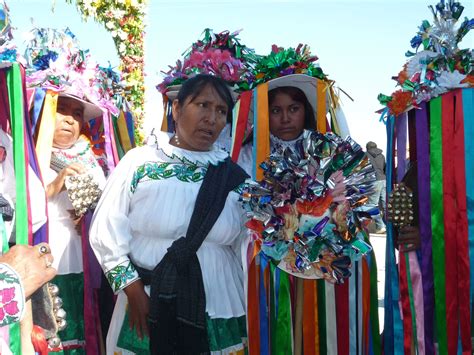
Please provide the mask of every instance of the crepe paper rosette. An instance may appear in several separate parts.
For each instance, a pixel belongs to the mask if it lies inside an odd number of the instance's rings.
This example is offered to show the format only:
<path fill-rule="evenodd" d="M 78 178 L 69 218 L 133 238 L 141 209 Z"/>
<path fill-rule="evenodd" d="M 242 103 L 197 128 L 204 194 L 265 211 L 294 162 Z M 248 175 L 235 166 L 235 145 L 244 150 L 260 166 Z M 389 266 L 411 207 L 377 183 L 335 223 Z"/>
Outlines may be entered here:
<path fill-rule="evenodd" d="M 282 269 L 296 276 L 310 279 L 323 278 L 332 283 L 341 283 L 351 275 L 350 269 L 352 261 L 359 260 L 362 256 L 371 251 L 371 246 L 364 241 L 364 228 L 370 222 L 371 216 L 378 213 L 378 208 L 367 204 L 367 196 L 372 192 L 375 179 L 374 169 L 360 146 L 349 137 L 344 139 L 332 133 L 321 134 L 315 132 L 305 131 L 303 138 L 297 142 L 296 149 L 286 148 L 282 154 L 271 155 L 261 166 L 264 171 L 264 179 L 259 182 L 249 182 L 243 191 L 241 197 L 249 219 L 247 225 L 254 237 L 261 242 L 261 252 L 276 263 Z"/>
<path fill-rule="evenodd" d="M 419 104 L 420 102 L 427 101 L 444 93 L 451 89 L 474 86 L 474 66 L 473 53 L 471 49 L 460 49 L 459 44 L 466 35 L 474 26 L 474 19 L 464 18 L 458 27 L 456 27 L 459 22 L 464 8 L 460 3 L 452 0 L 446 1 L 442 0 L 435 7 L 429 6 L 434 18 L 432 23 L 426 20 L 422 22 L 417 33 L 412 39 L 410 43 L 415 52 L 409 51 L 405 54 L 409 59 L 398 75 L 393 78 L 401 88 L 389 96 L 381 94 L 378 97 L 380 103 L 387 107 L 388 113 L 396 116 Z"/>

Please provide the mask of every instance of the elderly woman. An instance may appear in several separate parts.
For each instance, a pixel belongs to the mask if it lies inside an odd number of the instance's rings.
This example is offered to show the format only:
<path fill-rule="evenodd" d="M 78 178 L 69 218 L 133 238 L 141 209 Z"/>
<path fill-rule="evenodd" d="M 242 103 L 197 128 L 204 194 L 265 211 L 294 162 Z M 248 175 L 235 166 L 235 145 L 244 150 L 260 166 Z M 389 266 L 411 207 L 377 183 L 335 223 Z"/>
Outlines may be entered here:
<path fill-rule="evenodd" d="M 107 353 L 199 354 L 208 352 L 223 354 L 244 352 L 245 314 L 242 267 L 239 261 L 241 239 L 245 234 L 243 223 L 243 211 L 240 207 L 238 189 L 247 177 L 244 171 L 230 160 L 228 154 L 212 146 L 230 117 L 233 106 L 232 97 L 224 81 L 210 75 L 197 75 L 184 83 L 172 107 L 176 131 L 171 138 L 167 135 L 157 138 L 156 144 L 133 149 L 123 158 L 111 176 L 94 215 L 91 230 L 91 242 L 99 262 L 118 297 L 107 339 Z"/>
<path fill-rule="evenodd" d="M 83 126 L 90 119 L 101 116 L 102 112 L 99 107 L 76 96 L 60 92 L 58 99 L 50 169 L 43 176 L 47 186 L 49 225 L 49 240 L 54 258 L 53 267 L 58 270 L 58 276 L 52 281 L 59 286 L 64 305 L 63 307 L 67 314 L 68 327 L 59 334 L 65 350 L 70 350 L 74 353 L 83 353 L 85 340 L 84 327 L 84 300 L 83 252 L 80 227 L 80 220 L 76 215 L 65 185 L 68 178 L 77 175 L 90 174 L 99 187 L 103 188 L 105 184 L 105 178 L 104 173 L 93 152 L 88 139 L 81 134 Z"/>

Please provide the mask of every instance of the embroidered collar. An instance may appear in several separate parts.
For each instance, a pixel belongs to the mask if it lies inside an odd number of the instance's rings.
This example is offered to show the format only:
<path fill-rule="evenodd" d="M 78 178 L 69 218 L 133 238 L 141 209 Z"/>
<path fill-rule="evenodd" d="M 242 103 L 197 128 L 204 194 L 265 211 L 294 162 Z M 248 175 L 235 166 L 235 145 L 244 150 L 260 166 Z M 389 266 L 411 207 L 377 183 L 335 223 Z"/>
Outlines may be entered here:
<path fill-rule="evenodd" d="M 79 163 L 83 165 L 87 168 L 94 168 L 97 164 L 97 162 L 92 151 L 90 144 L 87 140 L 81 137 L 72 147 L 65 149 L 52 148 L 52 154 L 56 156 L 59 160 L 68 165 L 72 163 Z"/>
<path fill-rule="evenodd" d="M 163 153 L 171 159 L 177 159 L 184 163 L 184 162 L 188 162 L 195 165 L 207 165 L 209 164 L 216 165 L 220 162 L 224 161 L 228 157 L 228 153 L 220 149 L 213 145 L 210 151 L 200 152 L 202 151 L 192 151 L 184 149 L 171 145 L 169 142 L 171 135 L 161 131 L 157 138 L 157 149 L 161 150 Z"/>

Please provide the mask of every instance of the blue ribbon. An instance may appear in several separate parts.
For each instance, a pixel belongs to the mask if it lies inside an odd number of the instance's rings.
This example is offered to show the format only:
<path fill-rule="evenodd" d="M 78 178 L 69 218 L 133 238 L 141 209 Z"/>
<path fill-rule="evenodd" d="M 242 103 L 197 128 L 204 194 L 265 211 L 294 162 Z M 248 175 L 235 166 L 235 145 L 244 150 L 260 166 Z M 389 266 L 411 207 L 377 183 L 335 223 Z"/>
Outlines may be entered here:
<path fill-rule="evenodd" d="M 129 137 L 131 144 L 132 142 L 132 147 L 135 147 L 134 127 L 133 119 L 133 115 L 128 111 L 124 111 L 124 116 L 126 124 Z"/>
<path fill-rule="evenodd" d="M 39 165 L 37 160 L 36 151 L 34 147 L 33 135 L 35 130 L 35 126 L 32 127 L 29 117 L 29 111 L 27 105 L 24 105 L 24 124 L 26 135 L 26 142 L 28 153 L 28 157 L 29 165 L 35 174 L 37 178 L 41 180 L 41 175 Z M 47 222 L 39 228 L 33 235 L 33 244 L 35 245 L 42 242 L 48 242 Z M 35 104 L 34 108 L 36 111 L 37 105 L 37 93 L 41 91 L 42 99 L 40 100 L 38 99 L 39 110 L 41 110 L 46 93 L 46 90 L 35 90 Z M 24 87 L 23 97 L 26 98 L 26 91 Z M 36 208 L 36 206 L 30 206 L 30 210 Z M 34 177 L 29 177 L 30 180 Z M 46 194 L 45 197 L 46 200 Z"/>
<path fill-rule="evenodd" d="M 384 108 L 379 119 L 379 122 L 383 122 L 386 126 L 387 123 L 387 119 L 389 118 L 389 108 L 387 107 L 385 108 Z"/>
<path fill-rule="evenodd" d="M 264 278 L 265 274 L 265 270 L 268 264 L 268 261 L 266 257 L 263 253 L 259 253 L 260 261 L 260 271 L 259 294 L 259 303 L 260 325 L 260 355 L 270 355 L 269 332 L 269 309 L 267 299 L 267 293 L 265 287 Z"/>
<path fill-rule="evenodd" d="M 32 128 L 31 135 L 32 133 L 33 135 L 36 130 L 36 126 L 38 122 L 42 109 L 46 94 L 46 89 L 36 89 L 35 92 L 34 96 L 33 117 L 31 117 L 32 124 Z"/>
<path fill-rule="evenodd" d="M 474 116 L 474 89 L 463 89 L 462 92 L 464 127 L 465 159 L 466 185 L 466 204 L 467 210 L 468 232 L 470 267 L 470 290 L 471 310 L 473 306 L 474 296 L 474 143 L 473 139 L 474 135 L 474 124 L 473 120 Z"/>
<path fill-rule="evenodd" d="M 252 179 L 256 180 L 257 164 L 257 138 L 258 128 L 257 121 L 258 123 L 257 106 L 257 90 L 256 87 L 253 91 L 253 117 L 254 125 L 253 134 L 252 161 L 253 161 L 252 168 Z"/>
<path fill-rule="evenodd" d="M 403 355 L 403 325 L 401 320 L 398 302 L 399 296 L 399 290 L 398 275 L 395 258 L 395 251 L 393 247 L 393 228 L 392 223 L 387 222 L 386 255 L 385 288 L 384 308 L 385 310 L 384 319 L 384 355 L 391 355 L 398 354 Z M 386 166 L 387 188 L 387 195 L 392 191 L 393 169 L 393 141 L 395 120 L 395 116 L 390 115 L 387 120 L 387 162 Z"/>

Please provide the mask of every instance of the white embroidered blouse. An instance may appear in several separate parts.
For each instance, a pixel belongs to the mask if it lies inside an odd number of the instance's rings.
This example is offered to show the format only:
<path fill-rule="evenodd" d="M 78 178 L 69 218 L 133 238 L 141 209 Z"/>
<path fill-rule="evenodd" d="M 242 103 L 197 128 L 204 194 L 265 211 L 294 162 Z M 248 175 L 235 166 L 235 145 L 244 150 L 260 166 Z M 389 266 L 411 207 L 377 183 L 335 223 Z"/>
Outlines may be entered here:
<path fill-rule="evenodd" d="M 170 145 L 168 135 L 160 133 L 158 143 L 133 149 L 122 159 L 110 177 L 95 212 L 90 231 L 90 239 L 92 247 L 114 291 L 118 292 L 139 278 L 132 264 L 148 269 L 153 269 L 161 260 L 174 240 L 186 234 L 198 192 L 209 164 L 216 164 L 228 157 L 227 153 L 215 147 L 211 151 L 205 152 L 189 151 Z M 206 298 L 206 311 L 211 318 L 227 318 L 245 315 L 242 267 L 240 261 L 240 246 L 245 236 L 244 213 L 239 201 L 239 194 L 236 190 L 228 195 L 224 209 L 203 243 L 197 253 L 202 272 Z"/>

